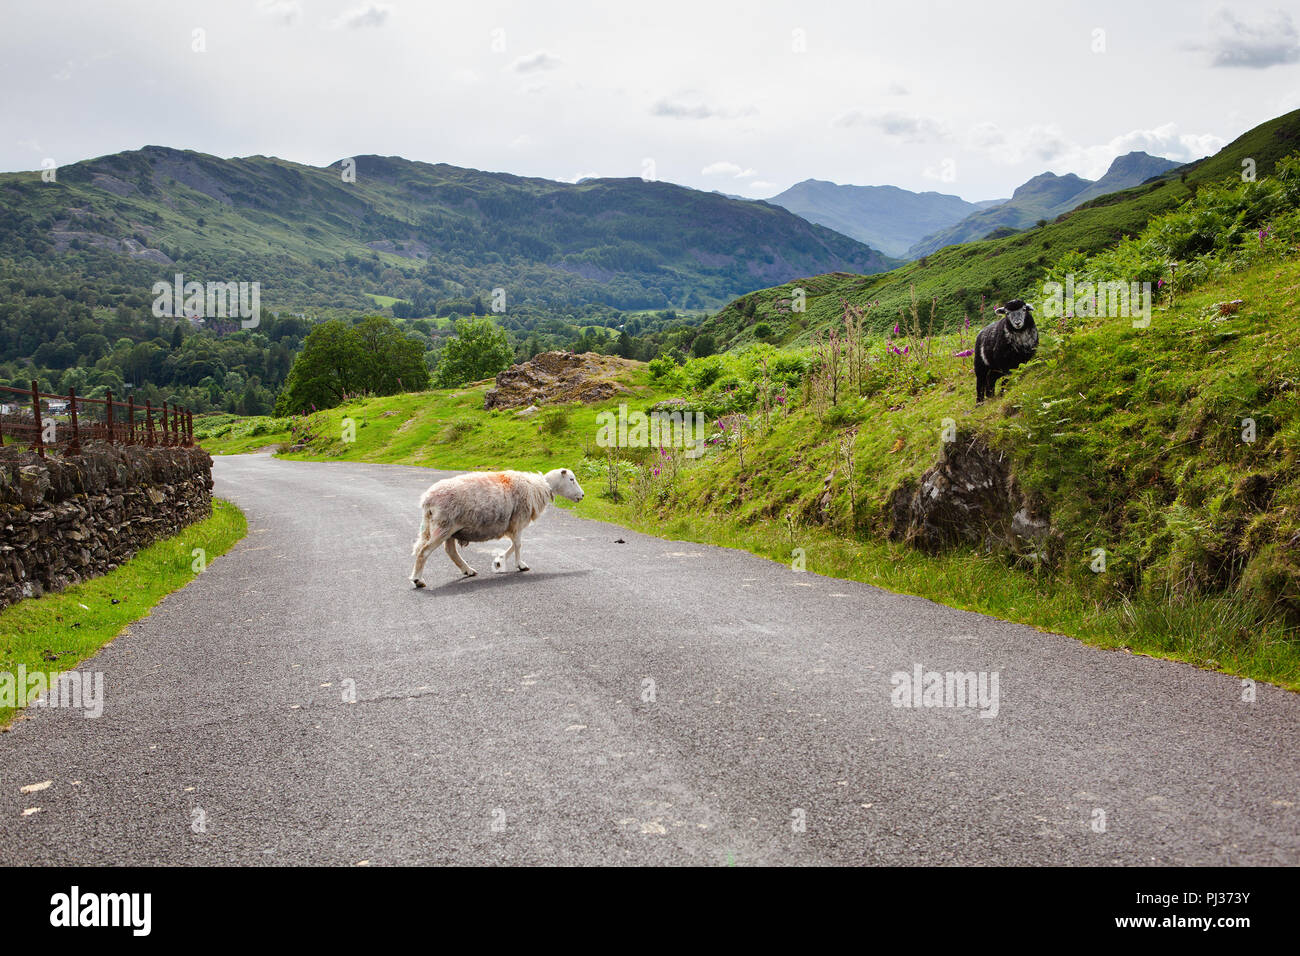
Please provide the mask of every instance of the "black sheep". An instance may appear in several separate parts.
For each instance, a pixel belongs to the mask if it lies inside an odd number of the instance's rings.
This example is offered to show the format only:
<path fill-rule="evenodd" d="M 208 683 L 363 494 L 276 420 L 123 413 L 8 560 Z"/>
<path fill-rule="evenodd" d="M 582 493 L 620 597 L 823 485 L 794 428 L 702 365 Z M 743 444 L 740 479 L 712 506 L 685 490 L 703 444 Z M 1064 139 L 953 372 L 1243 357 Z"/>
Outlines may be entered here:
<path fill-rule="evenodd" d="M 977 404 L 993 394 L 997 380 L 1033 357 L 1038 344 L 1038 332 L 1032 316 L 1032 306 L 1017 298 L 994 310 L 1003 317 L 981 330 L 976 339 L 974 349 L 974 367 L 977 391 Z"/>

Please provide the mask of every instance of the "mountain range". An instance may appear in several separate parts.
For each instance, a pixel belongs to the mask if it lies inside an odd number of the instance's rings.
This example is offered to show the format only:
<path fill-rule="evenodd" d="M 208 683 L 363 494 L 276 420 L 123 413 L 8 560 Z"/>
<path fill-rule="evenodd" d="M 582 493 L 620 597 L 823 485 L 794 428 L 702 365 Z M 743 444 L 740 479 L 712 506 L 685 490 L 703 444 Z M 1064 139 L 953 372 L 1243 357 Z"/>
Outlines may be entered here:
<path fill-rule="evenodd" d="M 954 195 L 931 192 L 917 193 L 891 185 L 881 186 L 844 185 L 809 178 L 765 201 L 785 208 L 808 220 L 829 227 L 894 257 L 906 257 L 910 248 L 928 237 L 1004 200 L 990 200 L 973 203 Z"/>
<path fill-rule="evenodd" d="M 1116 158 L 1102 177 L 1094 182 L 1070 173 L 1060 177 L 1049 171 L 1034 177 L 1016 189 L 1009 200 L 993 207 L 973 213 L 960 221 L 927 237 L 909 248 L 905 257 L 913 259 L 930 254 L 945 246 L 982 239 L 994 234 L 1004 234 L 1033 226 L 1040 220 L 1052 220 L 1095 198 L 1139 185 L 1178 166 L 1177 162 L 1135 151 Z"/>
<path fill-rule="evenodd" d="M 0 174 L 0 257 L 41 261 L 117 284 L 169 279 L 176 271 L 198 280 L 261 281 L 263 302 L 279 306 L 374 307 L 366 293 L 429 302 L 505 290 L 507 303 L 551 307 L 599 304 L 624 309 L 713 308 L 753 288 L 825 272 L 877 273 L 897 263 L 864 244 L 781 208 L 638 178 L 588 180 L 574 184 L 368 154 L 320 168 L 262 156 L 228 159 L 158 145 L 60 167 L 52 183 L 35 173 Z"/>
<path fill-rule="evenodd" d="M 913 260 L 948 245 L 980 239 L 1001 230 L 1019 230 L 1035 224 L 1040 219 L 1052 219 L 1096 197 L 1135 186 L 1178 165 L 1173 161 L 1136 151 L 1115 159 L 1105 175 L 1095 182 L 1070 173 L 1059 177 L 1049 172 L 1036 176 L 1015 190 L 1011 198 L 969 202 L 957 196 L 933 192 L 918 193 L 892 186 L 843 185 L 814 179 L 805 180 L 766 201 L 863 242 L 891 256 Z"/>

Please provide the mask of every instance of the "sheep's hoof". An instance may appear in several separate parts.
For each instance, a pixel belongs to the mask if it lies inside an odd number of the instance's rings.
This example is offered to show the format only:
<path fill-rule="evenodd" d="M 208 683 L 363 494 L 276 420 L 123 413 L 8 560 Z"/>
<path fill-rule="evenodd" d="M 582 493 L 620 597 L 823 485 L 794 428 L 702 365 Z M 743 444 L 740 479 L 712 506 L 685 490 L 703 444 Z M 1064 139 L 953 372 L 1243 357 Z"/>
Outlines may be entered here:
<path fill-rule="evenodd" d="M 421 580 L 413 578 L 412 583 L 416 589 L 424 588 L 426 583 Z"/>
<path fill-rule="evenodd" d="M 468 577 L 476 576 L 478 572 L 474 568 L 469 568 L 464 571 L 464 575 Z"/>
<path fill-rule="evenodd" d="M 521 564 L 517 566 L 517 571 L 524 572 L 530 570 L 529 566 Z"/>

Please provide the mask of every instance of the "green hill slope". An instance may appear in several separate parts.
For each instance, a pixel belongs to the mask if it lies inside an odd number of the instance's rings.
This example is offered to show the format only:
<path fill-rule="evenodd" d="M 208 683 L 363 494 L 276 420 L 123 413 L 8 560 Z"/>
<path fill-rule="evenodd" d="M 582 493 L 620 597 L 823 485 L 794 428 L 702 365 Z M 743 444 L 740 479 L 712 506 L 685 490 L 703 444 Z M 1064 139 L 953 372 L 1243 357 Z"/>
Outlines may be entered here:
<path fill-rule="evenodd" d="M 594 302 L 627 309 L 698 308 L 720 304 L 744 290 L 810 273 L 839 270 L 872 273 L 894 264 L 874 250 L 779 208 L 636 178 L 589 180 L 577 185 L 376 156 L 355 157 L 355 181 L 344 181 L 352 167 L 315 168 L 261 156 L 233 159 L 153 146 L 62 167 L 51 184 L 34 174 L 0 174 L 0 255 L 18 266 L 38 264 L 92 283 L 149 284 L 179 271 L 194 279 L 261 281 L 263 302 L 273 308 L 327 307 L 366 308 L 368 293 L 427 303 L 504 288 L 510 305 L 578 305 Z"/>
<path fill-rule="evenodd" d="M 1012 197 L 1006 202 L 991 208 L 974 212 L 959 222 L 926 237 L 909 248 L 907 256 L 912 259 L 931 254 L 946 246 L 983 239 L 999 230 L 1017 231 L 1033 224 L 1038 220 L 1054 216 L 1053 210 L 1069 206 L 1069 201 L 1089 188 L 1089 181 L 1073 174 L 1061 176 L 1046 172 L 1032 178 L 1014 190 Z"/>
<path fill-rule="evenodd" d="M 886 273 L 869 276 L 842 274 L 822 275 L 755 292 L 732 302 L 703 326 L 721 344 L 734 347 L 756 341 L 755 326 L 766 326 L 768 342 L 792 344 L 806 343 L 811 333 L 840 320 L 843 300 L 859 305 L 878 303 L 871 313 L 870 328 L 878 332 L 892 327 L 910 306 L 913 290 L 924 306 L 935 300 L 936 329 L 956 329 L 968 316 L 977 323 L 982 300 L 990 309 L 996 302 L 1016 297 L 1033 298 L 1048 268 L 1068 252 L 1093 253 L 1140 232 L 1152 218 L 1190 198 L 1201 185 L 1242 175 L 1243 161 L 1252 160 L 1257 176 L 1267 175 L 1277 160 L 1300 147 L 1300 109 L 1251 129 L 1210 158 L 1179 168 L 1179 175 L 1094 199 L 1043 227 L 1004 238 L 949 246 L 925 258 Z M 796 289 L 805 290 L 806 311 L 792 311 Z"/>
<path fill-rule="evenodd" d="M 1060 215 L 1084 203 L 1108 194 L 1136 186 L 1176 169 L 1179 164 L 1161 157 L 1155 157 L 1140 151 L 1134 151 L 1115 159 L 1106 173 L 1101 178 L 1067 200 L 1068 205 L 1055 207 L 1051 212 L 1052 216 Z"/>
<path fill-rule="evenodd" d="M 946 246 L 983 239 L 1002 230 L 1017 231 L 1030 227 L 1042 219 L 1053 219 L 1095 198 L 1136 186 L 1177 166 L 1174 162 L 1140 152 L 1132 152 L 1115 159 L 1103 178 L 1093 182 L 1071 174 L 1057 176 L 1049 172 L 1034 177 L 1015 190 L 1011 199 L 993 208 L 973 212 L 961 221 L 924 238 L 907 250 L 906 256 L 912 259 L 931 254 Z"/>

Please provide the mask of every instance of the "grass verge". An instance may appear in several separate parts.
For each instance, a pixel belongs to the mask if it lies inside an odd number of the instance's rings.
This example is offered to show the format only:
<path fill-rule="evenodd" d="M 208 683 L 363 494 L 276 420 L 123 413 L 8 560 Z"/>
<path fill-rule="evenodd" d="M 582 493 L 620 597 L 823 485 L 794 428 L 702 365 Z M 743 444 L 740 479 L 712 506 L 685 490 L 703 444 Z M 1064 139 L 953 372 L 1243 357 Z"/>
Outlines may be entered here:
<path fill-rule="evenodd" d="M 185 586 L 198 574 L 196 549 L 202 549 L 205 564 L 229 550 L 248 531 L 243 513 L 230 502 L 214 498 L 212 515 L 183 529 L 179 534 L 151 545 L 112 572 L 43 597 L 24 600 L 0 611 L 0 671 L 15 675 L 21 665 L 27 673 L 71 670 L 117 636 L 126 626 L 142 618 L 167 595 Z M 0 727 L 6 727 L 21 708 L 0 706 Z"/>

